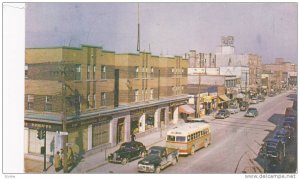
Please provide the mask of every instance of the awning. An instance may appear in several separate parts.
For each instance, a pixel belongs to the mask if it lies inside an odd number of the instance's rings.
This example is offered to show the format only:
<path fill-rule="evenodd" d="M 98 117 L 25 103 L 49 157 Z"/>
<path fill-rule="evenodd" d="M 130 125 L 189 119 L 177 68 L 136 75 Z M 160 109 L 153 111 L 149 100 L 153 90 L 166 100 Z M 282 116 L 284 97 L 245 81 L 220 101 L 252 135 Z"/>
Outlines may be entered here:
<path fill-rule="evenodd" d="M 181 113 L 190 114 L 195 113 L 195 110 L 191 107 L 188 105 L 181 105 L 179 108 L 179 112 Z"/>
<path fill-rule="evenodd" d="M 226 101 L 230 101 L 230 99 L 225 95 L 219 95 L 219 98 L 226 102 Z"/>

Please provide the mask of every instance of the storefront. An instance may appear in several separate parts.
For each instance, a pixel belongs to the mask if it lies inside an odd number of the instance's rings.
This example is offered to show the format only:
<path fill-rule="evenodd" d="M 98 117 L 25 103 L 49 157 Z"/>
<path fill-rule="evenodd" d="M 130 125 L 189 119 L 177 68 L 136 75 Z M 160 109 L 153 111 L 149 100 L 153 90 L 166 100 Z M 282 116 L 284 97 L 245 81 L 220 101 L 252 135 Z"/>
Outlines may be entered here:
<path fill-rule="evenodd" d="M 144 132 L 153 128 L 154 128 L 155 124 L 155 113 L 157 109 L 156 105 L 155 107 L 151 107 L 135 110 L 130 112 L 131 124 L 131 133 L 136 134 L 143 132 Z"/>
<path fill-rule="evenodd" d="M 229 105 L 230 99 L 225 95 L 219 95 L 218 98 L 219 96 L 218 104 L 218 108 L 221 109 L 227 109 Z"/>
<path fill-rule="evenodd" d="M 171 123 L 175 124 L 177 123 L 180 116 L 179 115 L 179 106 L 182 105 L 186 104 L 186 102 L 174 102 L 176 103 L 171 103 L 169 107 L 169 118 L 170 122 L 173 122 Z"/>
<path fill-rule="evenodd" d="M 211 96 L 204 96 L 203 99 L 203 106 L 205 111 L 205 115 L 209 115 L 211 113 L 212 109 L 212 103 L 213 101 Z"/>
<path fill-rule="evenodd" d="M 186 104 L 187 105 L 183 105 L 179 106 L 179 112 L 181 116 L 182 119 L 186 120 L 188 117 L 193 116 L 194 116 L 195 111 L 191 106 Z"/>

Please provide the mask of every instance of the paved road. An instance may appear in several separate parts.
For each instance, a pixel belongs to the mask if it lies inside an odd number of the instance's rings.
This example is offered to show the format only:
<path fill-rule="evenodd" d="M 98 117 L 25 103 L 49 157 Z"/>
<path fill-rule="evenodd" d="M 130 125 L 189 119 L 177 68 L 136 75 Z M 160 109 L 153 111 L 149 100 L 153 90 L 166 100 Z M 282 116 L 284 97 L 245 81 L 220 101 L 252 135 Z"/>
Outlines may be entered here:
<path fill-rule="evenodd" d="M 258 108 L 259 114 L 256 118 L 247 118 L 243 116 L 245 112 L 241 112 L 233 115 L 226 119 L 218 119 L 206 121 L 212 125 L 212 144 L 207 148 L 201 149 L 192 156 L 180 157 L 176 166 L 171 166 L 160 172 L 163 173 L 228 173 L 257 172 L 263 172 L 263 165 L 258 164 L 255 160 L 259 151 L 260 145 L 263 141 L 276 127 L 276 125 L 284 113 L 286 107 L 292 107 L 292 102 L 287 96 L 295 92 L 287 92 L 276 96 L 267 98 L 263 103 L 256 104 L 251 106 Z M 109 163 L 89 171 L 89 173 L 137 173 L 137 165 L 138 159 L 124 166 L 119 164 L 115 164 Z M 163 141 L 157 144 L 162 146 L 166 143 Z"/>

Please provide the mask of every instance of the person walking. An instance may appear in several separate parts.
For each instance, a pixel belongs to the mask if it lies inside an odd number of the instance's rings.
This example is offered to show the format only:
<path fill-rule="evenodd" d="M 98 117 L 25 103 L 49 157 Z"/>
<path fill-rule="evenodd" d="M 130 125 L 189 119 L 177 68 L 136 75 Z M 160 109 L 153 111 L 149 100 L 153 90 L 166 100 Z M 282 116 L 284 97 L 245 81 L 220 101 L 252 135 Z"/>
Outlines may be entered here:
<path fill-rule="evenodd" d="M 62 168 L 64 164 L 64 151 L 65 150 L 61 149 L 60 156 L 60 162 Z"/>
<path fill-rule="evenodd" d="M 54 156 L 54 167 L 56 172 L 58 172 L 59 171 L 61 166 L 60 155 L 59 156 L 60 152 L 58 150 L 57 152 Z"/>
<path fill-rule="evenodd" d="M 73 151 L 71 147 L 68 148 L 68 154 L 67 152 L 68 156 L 67 154 L 68 158 L 68 165 L 73 165 L 74 160 L 73 162 L 74 156 Z"/>
<path fill-rule="evenodd" d="M 133 132 L 131 136 L 131 141 L 135 141 L 135 134 Z"/>

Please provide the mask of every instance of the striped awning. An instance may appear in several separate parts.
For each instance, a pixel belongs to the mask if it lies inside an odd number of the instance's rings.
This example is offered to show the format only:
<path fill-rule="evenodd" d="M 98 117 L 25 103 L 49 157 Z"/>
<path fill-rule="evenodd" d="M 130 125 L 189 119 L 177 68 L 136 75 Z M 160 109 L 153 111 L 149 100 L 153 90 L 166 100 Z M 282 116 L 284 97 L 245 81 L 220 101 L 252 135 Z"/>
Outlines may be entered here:
<path fill-rule="evenodd" d="M 188 105 L 181 105 L 179 108 L 179 112 L 181 113 L 190 114 L 195 113 L 195 110 L 191 107 Z"/>
<path fill-rule="evenodd" d="M 225 95 L 219 95 L 219 98 L 224 101 L 226 102 L 231 100 Z"/>

